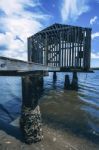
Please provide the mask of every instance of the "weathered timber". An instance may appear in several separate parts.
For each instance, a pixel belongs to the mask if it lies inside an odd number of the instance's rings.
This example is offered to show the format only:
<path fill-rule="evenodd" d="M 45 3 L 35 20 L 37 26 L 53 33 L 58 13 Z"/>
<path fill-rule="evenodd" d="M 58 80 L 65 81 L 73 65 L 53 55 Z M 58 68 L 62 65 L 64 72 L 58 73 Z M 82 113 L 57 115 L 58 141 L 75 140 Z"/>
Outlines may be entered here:
<path fill-rule="evenodd" d="M 57 78 L 56 72 L 53 72 L 53 80 L 55 81 Z"/>
<path fill-rule="evenodd" d="M 43 65 L 39 63 L 28 62 L 15 59 L 3 57 L 0 57 L 0 75 L 8 75 L 6 74 L 11 75 L 11 74 L 14 75 L 14 74 L 17 75 L 32 74 L 35 72 L 40 71 L 59 71 L 60 69 L 59 67 L 47 66 Z"/>
<path fill-rule="evenodd" d="M 64 89 L 69 90 L 70 90 L 70 80 L 69 75 L 65 75 L 64 88 Z"/>
<path fill-rule="evenodd" d="M 42 125 L 40 109 L 38 101 L 41 96 L 42 92 L 43 82 L 42 84 L 43 77 L 41 76 L 24 76 L 26 77 L 22 77 L 22 108 L 20 122 L 20 127 L 24 138 L 26 143 L 30 144 L 33 143 L 37 142 L 41 140 L 42 140 L 43 136 L 42 129 Z"/>
<path fill-rule="evenodd" d="M 74 70 L 73 75 L 71 86 L 71 89 L 74 90 L 78 90 L 78 82 L 77 71 L 76 73 Z"/>
<path fill-rule="evenodd" d="M 29 51 L 28 60 L 30 60 L 34 62 L 39 62 L 39 60 L 38 58 L 34 59 L 34 56 L 43 54 L 43 57 L 41 57 L 41 62 L 46 65 L 55 66 L 62 68 L 62 67 L 66 69 L 71 67 L 75 69 L 75 70 L 79 69 L 80 70 L 84 70 L 89 71 L 90 67 L 90 61 L 91 37 L 91 30 L 90 28 L 86 28 L 74 26 L 58 24 L 54 24 L 50 26 L 41 31 L 30 37 L 29 38 L 28 40 L 30 40 L 28 43 L 32 45 L 27 47 L 29 48 L 28 51 Z M 38 53 L 38 44 L 40 48 L 39 51 Z M 38 40 L 39 39 L 41 40 Z M 34 45 L 36 46 L 33 46 Z"/>
<path fill-rule="evenodd" d="M 25 139 L 25 142 L 29 144 L 40 141 L 43 137 L 42 131 L 42 127 L 41 115 L 38 101 L 42 94 L 43 90 L 43 76 L 49 72 L 54 72 L 53 77 L 53 86 L 56 87 L 56 78 L 57 80 L 56 72 L 73 72 L 73 77 L 71 85 L 70 84 L 69 76 L 67 74 L 65 77 L 64 88 L 67 89 L 77 90 L 78 88 L 78 81 L 77 72 L 92 72 L 92 70 L 90 70 L 90 65 L 91 43 L 91 29 L 89 28 L 85 28 L 74 26 L 58 24 L 55 24 L 43 30 L 28 38 L 28 61 L 23 61 L 15 59 L 3 57 L 0 57 L 0 76 L 11 76 L 13 75 L 18 76 L 16 75 L 22 76 L 22 108 L 20 122 L 20 127 Z"/>
<path fill-rule="evenodd" d="M 90 69 L 91 70 L 86 70 L 82 68 L 82 69 L 73 67 L 69 68 L 71 67 L 64 67 L 50 66 L 52 65 L 47 66 L 37 63 L 32 62 L 28 62 L 15 59 L 3 57 L 0 57 L 0 76 L 20 76 L 32 74 L 33 76 L 33 74 L 36 75 L 34 74 L 38 75 L 38 71 L 40 71 L 44 76 L 47 75 L 48 72 L 73 72 L 73 71 L 80 72 L 94 72 Z"/>

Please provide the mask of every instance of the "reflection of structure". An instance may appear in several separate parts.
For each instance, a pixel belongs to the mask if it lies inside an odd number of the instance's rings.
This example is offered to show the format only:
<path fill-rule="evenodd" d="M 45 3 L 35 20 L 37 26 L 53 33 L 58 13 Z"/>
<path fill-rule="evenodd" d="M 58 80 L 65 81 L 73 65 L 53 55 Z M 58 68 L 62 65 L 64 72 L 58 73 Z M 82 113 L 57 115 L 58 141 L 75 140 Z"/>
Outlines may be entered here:
<path fill-rule="evenodd" d="M 62 71 L 63 67 L 65 70 L 68 69 L 73 69 L 88 70 L 90 67 L 90 61 L 91 37 L 91 29 L 89 28 L 85 28 L 72 26 L 68 25 L 55 24 L 43 30 L 28 38 L 28 60 L 31 61 L 44 64 L 45 65 L 60 67 Z"/>
<path fill-rule="evenodd" d="M 42 139 L 41 118 L 40 112 L 38 104 L 38 100 L 40 97 L 42 93 L 43 89 L 43 78 L 44 74 L 50 72 L 54 72 L 53 78 L 55 83 L 57 78 L 56 73 L 56 72 L 69 71 L 73 72 L 73 78 L 72 83 L 70 86 L 69 76 L 65 76 L 65 81 L 64 88 L 67 89 L 76 89 L 78 88 L 78 84 L 77 71 L 85 72 L 90 71 L 90 65 L 91 33 L 91 29 L 87 28 L 77 27 L 67 25 L 55 24 L 37 33 L 29 38 L 28 39 L 28 62 L 2 57 L 0 57 L 0 75 L 3 76 L 7 75 L 14 76 L 18 76 L 16 75 L 22 76 L 22 112 L 20 122 L 21 128 L 25 137 L 25 141 L 30 144 L 30 143 L 39 141 Z"/>

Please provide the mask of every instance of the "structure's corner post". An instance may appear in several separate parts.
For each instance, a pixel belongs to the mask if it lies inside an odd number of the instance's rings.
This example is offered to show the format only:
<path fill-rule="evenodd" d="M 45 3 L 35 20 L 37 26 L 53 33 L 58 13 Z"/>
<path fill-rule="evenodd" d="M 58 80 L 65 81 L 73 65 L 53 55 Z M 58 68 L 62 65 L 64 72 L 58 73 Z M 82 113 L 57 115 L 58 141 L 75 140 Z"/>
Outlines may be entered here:
<path fill-rule="evenodd" d="M 76 73 L 74 70 L 73 75 L 71 86 L 71 89 L 74 90 L 78 90 L 78 82 L 77 71 Z"/>
<path fill-rule="evenodd" d="M 64 88 L 65 89 L 70 90 L 70 82 L 69 75 L 65 75 Z"/>
<path fill-rule="evenodd" d="M 56 81 L 57 80 L 57 76 L 55 70 L 53 73 L 53 81 Z"/>
<path fill-rule="evenodd" d="M 38 104 L 38 100 L 40 97 L 40 92 L 39 92 L 41 89 L 40 76 L 24 76 L 26 77 L 22 77 L 22 108 L 20 122 L 20 127 L 26 143 L 30 144 L 36 142 L 41 141 L 42 137 L 43 139 L 42 129 L 41 125 L 42 125 L 41 117 L 40 108 Z"/>

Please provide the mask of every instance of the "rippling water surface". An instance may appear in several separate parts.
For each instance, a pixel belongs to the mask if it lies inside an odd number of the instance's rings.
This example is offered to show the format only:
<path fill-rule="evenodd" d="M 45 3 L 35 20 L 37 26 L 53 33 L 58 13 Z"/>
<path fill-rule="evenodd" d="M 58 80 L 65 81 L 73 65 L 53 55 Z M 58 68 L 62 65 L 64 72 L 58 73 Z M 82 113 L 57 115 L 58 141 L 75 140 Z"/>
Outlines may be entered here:
<path fill-rule="evenodd" d="M 49 123 L 54 125 L 52 126 L 56 126 L 56 124 L 60 127 L 65 130 L 68 130 L 76 134 L 83 135 L 90 138 L 90 139 L 97 138 L 99 139 L 99 71 L 95 71 L 94 73 L 84 74 L 86 73 L 80 73 L 78 74 L 79 82 L 79 90 L 77 91 L 70 91 L 64 90 L 64 76 L 66 73 L 57 73 L 57 81 L 53 83 L 52 72 L 48 77 L 44 77 L 44 93 L 40 101 L 42 116 L 45 122 Z M 9 122 L 13 121 L 16 117 L 20 115 L 21 105 L 21 78 L 15 77 L 0 77 L 0 120 L 6 121 Z M 68 73 L 70 75 L 70 79 L 72 79 L 72 74 Z"/>

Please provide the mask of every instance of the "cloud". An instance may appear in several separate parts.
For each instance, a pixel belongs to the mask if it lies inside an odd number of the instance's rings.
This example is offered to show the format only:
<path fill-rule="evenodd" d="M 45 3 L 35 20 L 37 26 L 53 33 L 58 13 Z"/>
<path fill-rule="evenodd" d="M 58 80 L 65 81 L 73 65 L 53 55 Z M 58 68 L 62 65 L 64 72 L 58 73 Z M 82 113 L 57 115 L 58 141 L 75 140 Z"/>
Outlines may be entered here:
<path fill-rule="evenodd" d="M 86 12 L 90 9 L 88 5 L 88 0 L 62 0 L 61 14 L 63 22 L 71 20 L 75 21 L 74 20 L 78 19 L 79 16 Z"/>
<path fill-rule="evenodd" d="M 92 52 L 91 55 L 91 59 L 99 59 L 99 52 L 94 53 L 96 52 Z"/>
<path fill-rule="evenodd" d="M 94 17 L 90 19 L 90 24 L 93 25 L 96 21 L 98 18 L 99 17 L 95 16 Z"/>
<path fill-rule="evenodd" d="M 0 11 L 4 12 L 3 13 L 3 15 L 0 15 L 0 32 L 1 30 L 0 37 L 0 46 L 5 45 L 6 48 L 7 46 L 7 49 L 4 49 L 0 50 L 0 55 L 4 56 L 9 57 L 17 58 L 25 60 L 27 59 L 27 37 L 31 36 L 32 35 L 41 29 L 43 26 L 41 22 L 42 20 L 43 22 L 47 19 L 45 18 L 49 19 L 50 16 L 47 15 L 40 11 L 40 8 L 41 6 L 38 0 L 0 0 Z M 16 38 L 17 37 L 19 38 Z"/>
<path fill-rule="evenodd" d="M 92 39 L 92 40 L 96 38 L 97 37 L 99 37 L 99 32 L 92 33 L 92 37 L 91 35 Z"/>

